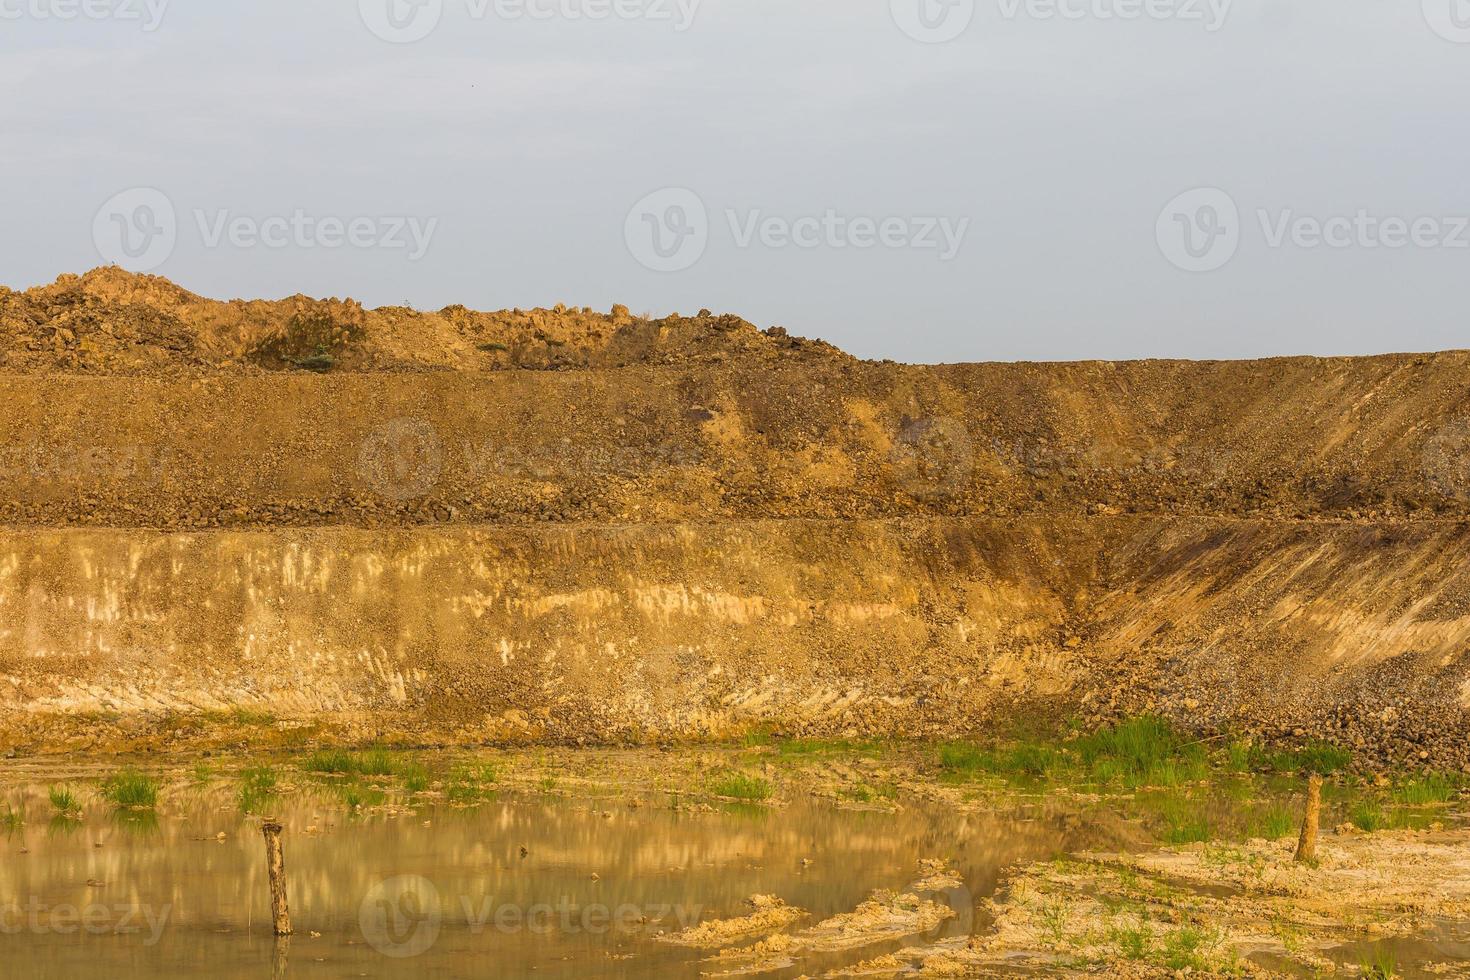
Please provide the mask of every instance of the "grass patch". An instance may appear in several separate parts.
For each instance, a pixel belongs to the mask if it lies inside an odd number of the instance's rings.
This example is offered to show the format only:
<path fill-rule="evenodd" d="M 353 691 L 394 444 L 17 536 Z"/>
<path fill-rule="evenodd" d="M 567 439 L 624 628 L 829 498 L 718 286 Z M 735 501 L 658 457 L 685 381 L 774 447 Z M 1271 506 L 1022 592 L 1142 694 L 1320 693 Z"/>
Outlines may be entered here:
<path fill-rule="evenodd" d="M 1248 832 L 1251 836 L 1273 841 L 1288 837 L 1299 830 L 1297 817 L 1286 807 L 1280 805 L 1271 807 L 1260 813 L 1251 821 Z"/>
<path fill-rule="evenodd" d="M 1109 934 L 1109 941 L 1117 949 L 1120 956 L 1131 961 L 1143 961 L 1149 959 L 1152 951 L 1152 933 L 1145 927 L 1140 926 L 1131 928 L 1113 928 Z"/>
<path fill-rule="evenodd" d="M 1382 946 L 1378 946 L 1359 956 L 1359 966 L 1364 976 L 1370 980 L 1392 980 L 1400 975 L 1398 969 L 1397 958 L 1391 950 Z"/>
<path fill-rule="evenodd" d="M 1413 777 L 1401 783 L 1393 789 L 1392 797 L 1395 802 L 1405 805 L 1416 806 L 1434 805 L 1447 803 L 1459 796 L 1459 783 L 1439 773 L 1429 773 L 1422 776 Z"/>
<path fill-rule="evenodd" d="M 1388 818 L 1382 807 L 1377 801 L 1365 800 L 1354 805 L 1349 812 L 1349 819 L 1354 826 L 1365 832 L 1373 832 L 1384 828 L 1388 822 Z"/>
<path fill-rule="evenodd" d="M 57 816 L 73 818 L 80 815 L 82 808 L 80 800 L 70 787 L 64 786 L 51 786 L 48 791 L 48 799 Z"/>
<path fill-rule="evenodd" d="M 392 776 L 398 770 L 400 763 L 391 753 L 382 749 L 373 749 L 356 756 L 354 760 L 355 772 L 361 775 L 370 776 Z"/>
<path fill-rule="evenodd" d="M 1131 787 L 1148 786 L 1171 786 L 1204 779 L 1209 773 L 1207 753 L 1200 744 L 1188 742 L 1163 719 L 1151 715 L 1128 720 L 1079 739 L 1074 746 L 1082 763 L 1099 783 L 1120 781 Z"/>
<path fill-rule="evenodd" d="M 301 765 L 305 771 L 324 774 L 336 774 L 349 775 L 356 771 L 352 753 L 339 749 L 320 749 L 305 758 Z"/>
<path fill-rule="evenodd" d="M 1164 934 L 1159 961 L 1167 968 L 1178 971 L 1208 972 L 1211 968 L 1207 953 L 1219 946 L 1223 936 L 1192 927 L 1184 927 Z"/>
<path fill-rule="evenodd" d="M 18 831 L 24 826 L 25 820 L 24 811 L 14 809 L 8 801 L 0 811 L 0 830 L 8 834 L 12 834 Z"/>
<path fill-rule="evenodd" d="M 403 781 L 405 789 L 411 793 L 422 793 L 430 786 L 430 774 L 425 767 L 416 763 L 403 765 L 398 771 L 398 775 Z"/>
<path fill-rule="evenodd" d="M 157 805 L 159 786 L 158 780 L 133 768 L 127 768 L 105 779 L 101 788 L 103 797 L 119 808 L 152 809 Z"/>
<path fill-rule="evenodd" d="M 770 782 L 761 777 L 739 772 L 730 772 L 712 778 L 708 785 L 708 791 L 715 796 L 746 801 L 761 802 L 770 799 L 774 791 Z"/>
<path fill-rule="evenodd" d="M 242 782 L 239 792 L 239 807 L 243 813 L 259 813 L 263 805 L 275 796 L 278 780 L 276 772 L 268 767 L 256 767 L 244 770 L 242 774 Z"/>
<path fill-rule="evenodd" d="M 356 753 L 334 748 L 317 750 L 305 758 L 301 764 L 303 770 L 323 774 L 385 777 L 394 775 L 402 770 L 411 768 L 385 749 L 373 749 Z"/>
<path fill-rule="evenodd" d="M 1312 741 L 1297 749 L 1271 751 L 1257 748 L 1253 753 L 1253 768 L 1267 770 L 1279 773 L 1314 773 L 1327 776 L 1346 770 L 1352 763 L 1351 751 L 1324 741 Z"/>

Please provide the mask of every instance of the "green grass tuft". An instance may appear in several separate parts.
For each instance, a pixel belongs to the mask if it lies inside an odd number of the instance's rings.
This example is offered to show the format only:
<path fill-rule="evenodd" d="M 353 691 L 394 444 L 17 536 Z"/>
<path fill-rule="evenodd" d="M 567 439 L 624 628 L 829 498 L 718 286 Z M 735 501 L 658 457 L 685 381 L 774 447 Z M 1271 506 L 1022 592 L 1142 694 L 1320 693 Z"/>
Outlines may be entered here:
<path fill-rule="evenodd" d="M 1250 823 L 1249 833 L 1253 836 L 1273 841 L 1287 837 L 1298 831 L 1297 818 L 1289 809 L 1279 805 L 1271 807 L 1260 814 Z"/>
<path fill-rule="evenodd" d="M 24 826 L 25 820 L 24 810 L 15 810 L 7 801 L 0 813 L 0 830 L 8 834 L 16 833 Z"/>
<path fill-rule="evenodd" d="M 709 781 L 708 790 L 712 795 L 734 799 L 759 802 L 767 800 L 773 795 L 773 788 L 767 779 L 739 772 L 729 772 L 713 778 Z"/>
<path fill-rule="evenodd" d="M 349 752 L 339 749 L 320 749 L 307 756 L 301 764 L 303 769 L 309 772 L 328 774 L 352 774 L 355 770 L 353 756 Z"/>
<path fill-rule="evenodd" d="M 130 767 L 123 770 L 106 779 L 102 785 L 102 796 L 119 808 L 128 808 L 151 809 L 157 805 L 159 784 L 156 779 Z"/>
<path fill-rule="evenodd" d="M 81 802 L 71 788 L 64 786 L 51 786 L 48 791 L 48 798 L 53 809 L 58 816 L 73 818 L 80 815 L 82 808 Z"/>
<path fill-rule="evenodd" d="M 1368 800 L 1364 800 L 1353 806 L 1349 812 L 1349 818 L 1352 824 L 1364 832 L 1374 832 L 1387 826 L 1388 818 L 1379 802 Z"/>
<path fill-rule="evenodd" d="M 1411 778 L 1399 784 L 1393 791 L 1392 796 L 1395 802 L 1406 805 L 1417 806 L 1444 804 L 1456 798 L 1459 794 L 1459 786 L 1457 782 L 1441 774 L 1429 773 L 1424 775 Z"/>

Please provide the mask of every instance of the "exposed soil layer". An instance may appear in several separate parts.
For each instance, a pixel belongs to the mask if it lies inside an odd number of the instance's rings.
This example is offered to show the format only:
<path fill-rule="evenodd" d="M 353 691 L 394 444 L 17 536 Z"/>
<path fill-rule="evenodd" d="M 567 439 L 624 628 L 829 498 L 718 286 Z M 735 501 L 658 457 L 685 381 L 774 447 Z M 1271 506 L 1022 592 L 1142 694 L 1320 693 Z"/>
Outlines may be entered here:
<path fill-rule="evenodd" d="M 758 726 L 794 732 L 949 737 L 1040 715 L 1098 720 L 1152 709 L 1202 731 L 1343 740 L 1367 759 L 1465 767 L 1470 686 L 1470 583 L 1461 557 L 1470 545 L 1470 353 L 1349 359 L 919 366 L 867 362 L 727 316 L 648 318 L 565 309 L 519 312 L 365 310 L 350 301 L 212 302 L 158 279 L 106 269 L 0 298 L 0 712 L 11 747 L 75 744 L 105 724 L 145 741 L 177 719 L 241 711 L 454 741 L 625 741 L 731 737 Z"/>

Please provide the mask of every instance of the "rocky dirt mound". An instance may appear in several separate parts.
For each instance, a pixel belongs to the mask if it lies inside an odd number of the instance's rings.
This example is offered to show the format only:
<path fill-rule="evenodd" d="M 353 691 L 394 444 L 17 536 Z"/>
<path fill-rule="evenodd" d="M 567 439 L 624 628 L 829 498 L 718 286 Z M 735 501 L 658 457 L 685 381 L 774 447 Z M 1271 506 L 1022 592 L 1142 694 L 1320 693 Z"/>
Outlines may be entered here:
<path fill-rule="evenodd" d="M 648 364 L 700 364 L 798 357 L 843 358 L 830 344 L 793 337 L 777 326 L 763 332 L 739 317 L 702 311 L 690 318 L 675 314 L 661 319 L 632 315 L 625 306 L 615 306 L 610 313 L 566 307 L 481 313 L 456 305 L 432 314 L 398 306 L 366 311 L 357 301 L 295 296 L 277 301 L 217 301 L 198 296 L 162 278 L 106 267 L 19 293 L 0 286 L 0 370 L 31 373 L 56 371 L 89 374 L 166 374 L 184 370 L 284 371 L 569 370 Z"/>

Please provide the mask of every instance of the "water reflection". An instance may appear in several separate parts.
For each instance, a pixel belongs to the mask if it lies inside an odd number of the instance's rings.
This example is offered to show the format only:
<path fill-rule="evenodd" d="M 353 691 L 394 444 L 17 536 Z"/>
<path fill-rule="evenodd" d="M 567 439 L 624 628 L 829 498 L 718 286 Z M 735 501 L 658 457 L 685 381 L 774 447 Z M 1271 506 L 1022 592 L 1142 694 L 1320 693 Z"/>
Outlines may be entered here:
<path fill-rule="evenodd" d="M 337 789 L 284 794 L 271 801 L 272 816 L 283 822 L 295 937 L 278 946 L 271 934 L 260 820 L 240 813 L 237 794 L 224 785 L 171 795 L 160 813 L 91 807 L 80 821 L 19 828 L 0 863 L 0 897 L 23 928 L 0 935 L 9 975 L 126 978 L 166 975 L 190 978 L 483 976 L 626 977 L 697 975 L 700 953 L 656 942 L 656 935 L 708 917 L 740 915 L 748 895 L 773 893 L 821 918 L 852 909 L 876 888 L 902 888 L 912 881 L 920 858 L 946 858 L 964 871 L 967 902 L 992 891 L 1005 868 L 1016 862 L 1125 843 L 1110 824 L 1039 806 L 1004 814 L 964 813 L 917 805 L 894 812 L 842 811 L 823 801 L 801 801 L 782 809 L 732 805 L 705 812 L 677 811 L 645 801 L 577 801 L 502 795 L 475 808 L 428 805 L 399 813 L 349 815 Z M 415 904 L 395 901 L 404 880 L 421 893 Z M 864 949 L 829 965 L 882 953 L 891 946 Z M 85 911 L 93 926 L 71 928 Z"/>

